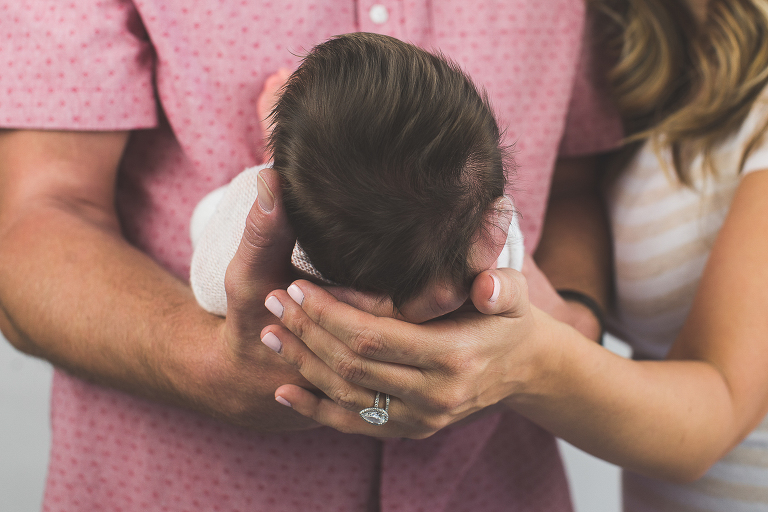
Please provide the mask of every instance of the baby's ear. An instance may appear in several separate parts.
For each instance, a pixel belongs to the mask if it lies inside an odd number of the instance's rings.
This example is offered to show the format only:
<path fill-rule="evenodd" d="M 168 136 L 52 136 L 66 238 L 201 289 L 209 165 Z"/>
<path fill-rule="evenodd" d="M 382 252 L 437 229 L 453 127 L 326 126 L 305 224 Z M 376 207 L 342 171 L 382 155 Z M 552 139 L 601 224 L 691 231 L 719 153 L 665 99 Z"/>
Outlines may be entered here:
<path fill-rule="evenodd" d="M 487 230 L 491 237 L 490 243 L 495 247 L 499 248 L 503 247 L 506 242 L 508 233 L 515 214 L 514 205 L 512 201 L 508 196 L 504 195 L 496 200 L 491 206 L 485 214 L 484 222 Z"/>
<path fill-rule="evenodd" d="M 257 101 L 257 113 L 259 117 L 263 138 L 266 142 L 270 135 L 272 130 L 270 115 L 280 97 L 280 92 L 282 87 L 290 76 L 290 70 L 282 68 L 275 73 L 271 75 L 266 79 L 263 90 Z M 271 155 L 265 153 L 264 158 L 265 162 L 271 160 Z"/>
<path fill-rule="evenodd" d="M 514 206 L 510 198 L 506 196 L 502 196 L 493 202 L 484 215 L 484 220 L 471 249 L 469 258 L 471 266 L 480 272 L 496 266 L 496 262 L 506 242 L 508 232 L 514 216 Z"/>

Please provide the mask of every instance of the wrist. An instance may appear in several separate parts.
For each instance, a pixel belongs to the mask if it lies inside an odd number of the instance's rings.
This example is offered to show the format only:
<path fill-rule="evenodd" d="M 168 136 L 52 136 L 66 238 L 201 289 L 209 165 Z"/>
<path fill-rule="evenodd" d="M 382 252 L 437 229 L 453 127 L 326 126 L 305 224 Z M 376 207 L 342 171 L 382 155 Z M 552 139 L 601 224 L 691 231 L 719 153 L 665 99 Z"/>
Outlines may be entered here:
<path fill-rule="evenodd" d="M 526 409 L 548 395 L 551 387 L 558 379 L 558 375 L 562 372 L 561 367 L 563 359 L 563 343 L 568 331 L 573 332 L 572 328 L 550 314 L 532 305 L 531 310 L 532 328 L 527 337 L 529 342 L 525 357 L 520 357 L 520 352 L 515 350 L 518 370 L 514 391 L 504 400 L 505 404 L 519 412 Z"/>
<path fill-rule="evenodd" d="M 602 308 L 593 298 L 579 291 L 566 289 L 560 289 L 556 291 L 563 300 L 562 311 L 556 318 L 570 325 L 580 332 L 588 338 L 601 344 L 605 332 L 604 321 L 604 313 Z"/>

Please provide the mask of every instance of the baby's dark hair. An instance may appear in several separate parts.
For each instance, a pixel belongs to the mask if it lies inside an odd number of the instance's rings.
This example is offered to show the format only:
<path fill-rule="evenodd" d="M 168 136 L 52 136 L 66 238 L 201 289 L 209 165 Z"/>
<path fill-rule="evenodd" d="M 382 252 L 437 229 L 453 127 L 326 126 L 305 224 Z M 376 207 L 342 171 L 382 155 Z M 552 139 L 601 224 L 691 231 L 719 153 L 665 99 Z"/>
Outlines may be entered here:
<path fill-rule="evenodd" d="M 506 181 L 504 150 L 500 145 L 501 135 L 485 93 L 479 93 L 469 77 L 454 63 L 396 39 L 378 34 L 358 33 L 338 36 L 312 49 L 286 83 L 271 116 L 273 129 L 269 142 L 274 158 L 274 167 L 282 179 L 284 206 L 298 241 L 317 270 L 337 284 L 388 295 L 397 309 L 437 280 L 466 288 L 480 269 L 469 268 L 469 252 L 494 201 L 503 195 Z"/>

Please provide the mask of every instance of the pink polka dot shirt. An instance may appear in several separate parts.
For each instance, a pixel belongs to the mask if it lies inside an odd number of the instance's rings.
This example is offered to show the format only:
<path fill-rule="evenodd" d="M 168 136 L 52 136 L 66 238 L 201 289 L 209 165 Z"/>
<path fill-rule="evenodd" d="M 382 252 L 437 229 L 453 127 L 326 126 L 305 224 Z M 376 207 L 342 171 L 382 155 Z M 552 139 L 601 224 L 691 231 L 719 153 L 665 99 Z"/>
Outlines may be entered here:
<path fill-rule="evenodd" d="M 266 77 L 283 67 L 294 68 L 301 53 L 333 35 L 355 31 L 380 32 L 444 53 L 462 65 L 489 94 L 508 143 L 515 143 L 518 168 L 512 188 L 530 251 L 538 239 L 553 165 L 557 154 L 578 154 L 603 150 L 615 144 L 618 126 L 587 78 L 588 62 L 580 58 L 584 11 L 582 0 L 200 0 L 0 0 L 0 127 L 89 130 L 134 130 L 119 173 L 118 206 L 127 238 L 178 276 L 187 277 L 191 250 L 187 232 L 192 209 L 205 194 L 261 160 L 263 148 L 256 103 Z M 388 512 L 497 511 L 569 511 L 568 487 L 552 436 L 512 412 L 492 414 L 470 424 L 448 428 L 423 441 L 379 440 L 322 429 L 299 433 L 260 435 L 184 411 L 162 406 L 90 384 L 56 371 L 52 396 L 53 445 L 44 505 L 44 511 L 384 511 Z"/>

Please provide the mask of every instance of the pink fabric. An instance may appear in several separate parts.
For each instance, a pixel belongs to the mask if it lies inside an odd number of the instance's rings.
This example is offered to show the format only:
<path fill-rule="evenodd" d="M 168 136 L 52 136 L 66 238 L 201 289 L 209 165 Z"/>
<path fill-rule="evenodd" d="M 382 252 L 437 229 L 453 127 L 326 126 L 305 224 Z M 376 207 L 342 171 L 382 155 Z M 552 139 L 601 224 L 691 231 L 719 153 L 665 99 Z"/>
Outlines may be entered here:
<path fill-rule="evenodd" d="M 615 126 L 600 108 L 572 108 L 567 139 L 563 139 L 568 105 L 595 105 L 588 80 L 576 77 L 584 9 L 582 0 L 439 0 L 303 0 L 189 2 L 184 0 L 0 0 L 0 124 L 10 127 L 113 130 L 143 128 L 131 137 L 119 178 L 119 208 L 127 237 L 175 274 L 186 277 L 191 252 L 187 231 L 192 208 L 203 195 L 263 158 L 256 102 L 266 77 L 281 67 L 295 67 L 298 53 L 336 34 L 360 30 L 385 33 L 442 52 L 459 62 L 488 91 L 509 143 L 516 143 L 518 171 L 511 191 L 521 212 L 529 251 L 538 240 L 552 167 L 562 139 L 566 151 L 587 153 L 615 143 Z M 104 510 L 181 511 L 191 510 L 348 511 L 367 510 L 370 498 L 380 487 L 383 511 L 570 511 L 567 486 L 552 436 L 513 413 L 495 414 L 469 425 L 450 428 L 424 441 L 381 441 L 324 430 L 278 435 L 259 435 L 183 411 L 161 406 L 88 384 L 57 371 L 52 396 L 53 445 L 44 509 L 51 512 Z M 373 23 L 368 14 L 376 2 L 388 8 L 388 22 Z"/>

